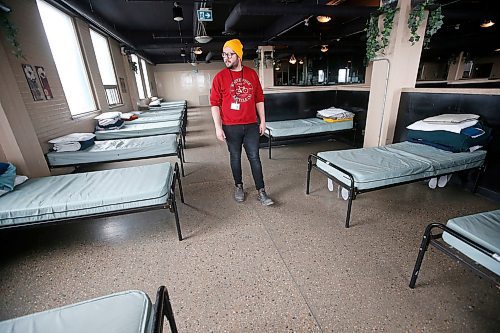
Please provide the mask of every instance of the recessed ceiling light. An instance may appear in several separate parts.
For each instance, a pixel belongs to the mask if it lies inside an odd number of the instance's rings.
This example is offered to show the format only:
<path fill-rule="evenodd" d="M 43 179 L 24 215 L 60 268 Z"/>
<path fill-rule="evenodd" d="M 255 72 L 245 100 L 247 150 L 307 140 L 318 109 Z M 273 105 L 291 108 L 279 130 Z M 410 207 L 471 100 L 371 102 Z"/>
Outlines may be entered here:
<path fill-rule="evenodd" d="M 325 23 L 329 22 L 332 18 L 329 16 L 323 16 L 321 15 L 316 17 L 317 21 L 321 23 Z"/>
<path fill-rule="evenodd" d="M 493 26 L 494 24 L 495 26 L 495 22 L 490 19 L 487 19 L 485 20 L 479 25 L 483 28 L 488 28 Z"/>

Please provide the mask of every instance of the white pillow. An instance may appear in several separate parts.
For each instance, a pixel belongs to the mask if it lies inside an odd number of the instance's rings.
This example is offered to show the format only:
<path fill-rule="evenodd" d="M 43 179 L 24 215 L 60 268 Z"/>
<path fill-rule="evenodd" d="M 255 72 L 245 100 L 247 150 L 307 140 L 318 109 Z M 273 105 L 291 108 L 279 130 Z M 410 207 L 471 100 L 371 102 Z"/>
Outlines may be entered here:
<path fill-rule="evenodd" d="M 149 106 L 157 106 L 161 105 L 161 104 L 160 100 L 156 100 L 154 101 L 150 103 L 149 102 Z"/>
<path fill-rule="evenodd" d="M 150 98 L 152 100 L 150 101 L 154 101 L 158 100 L 158 97 L 154 96 Z"/>
<path fill-rule="evenodd" d="M 86 141 L 95 137 L 95 133 L 73 133 L 53 139 L 49 140 L 48 142 L 52 144 L 65 143 L 73 142 Z"/>
<path fill-rule="evenodd" d="M 147 107 L 150 101 L 149 97 L 144 99 L 140 99 L 137 103 L 138 106 L 141 107 Z"/>
<path fill-rule="evenodd" d="M 441 115 L 430 117 L 423 120 L 424 122 L 431 123 L 459 123 L 471 120 L 475 120 L 479 118 L 479 115 L 471 114 L 441 114 Z"/>
<path fill-rule="evenodd" d="M 472 120 L 466 121 L 459 123 L 453 124 L 449 123 L 445 124 L 439 123 L 431 123 L 425 122 L 421 120 L 414 123 L 406 127 L 410 130 L 429 131 L 446 131 L 455 133 L 459 134 L 462 129 L 478 124 L 478 120 Z"/>
<path fill-rule="evenodd" d="M 115 118 L 120 117 L 121 113 L 122 112 L 105 112 L 93 118 L 96 120 L 108 119 L 112 119 Z"/>

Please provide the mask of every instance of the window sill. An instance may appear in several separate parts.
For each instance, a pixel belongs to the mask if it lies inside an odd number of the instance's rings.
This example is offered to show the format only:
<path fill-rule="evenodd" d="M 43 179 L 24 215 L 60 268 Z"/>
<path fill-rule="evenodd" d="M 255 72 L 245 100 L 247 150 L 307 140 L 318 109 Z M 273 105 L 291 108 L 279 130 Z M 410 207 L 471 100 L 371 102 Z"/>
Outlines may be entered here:
<path fill-rule="evenodd" d="M 99 110 L 94 110 L 89 112 L 81 113 L 76 115 L 72 115 L 71 118 L 73 120 L 77 120 L 91 118 L 95 117 L 101 111 Z"/>
<path fill-rule="evenodd" d="M 113 106 L 109 105 L 108 106 L 110 110 L 113 109 L 122 107 L 126 104 L 120 103 L 122 104 L 111 105 Z"/>

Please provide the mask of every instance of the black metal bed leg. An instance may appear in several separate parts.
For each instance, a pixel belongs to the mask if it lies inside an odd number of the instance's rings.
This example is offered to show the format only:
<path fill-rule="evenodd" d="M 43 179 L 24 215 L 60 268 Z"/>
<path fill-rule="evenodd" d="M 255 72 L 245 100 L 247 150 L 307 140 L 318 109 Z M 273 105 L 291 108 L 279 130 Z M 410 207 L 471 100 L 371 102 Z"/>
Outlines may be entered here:
<path fill-rule="evenodd" d="M 181 178 L 178 174 L 177 172 L 177 178 L 179 189 L 180 196 L 181 198 L 181 202 L 184 203 L 183 189 L 182 188 Z"/>
<path fill-rule="evenodd" d="M 348 204 L 347 213 L 346 215 L 345 228 L 349 228 L 350 226 L 350 219 L 352 206 L 353 196 L 353 191 L 351 190 L 349 191 Z"/>
<path fill-rule="evenodd" d="M 181 241 L 183 240 L 180 223 L 179 219 L 177 206 L 175 197 L 175 193 L 172 194 L 172 199 L 171 206 L 172 204 L 172 209 L 174 212 L 175 219 L 177 232 L 179 241 Z"/>
<path fill-rule="evenodd" d="M 179 142 L 178 147 L 177 155 L 180 161 L 180 165 L 182 177 L 185 177 L 185 175 L 183 163 L 183 149 L 181 144 Z"/>
<path fill-rule="evenodd" d="M 312 168 L 312 163 L 311 156 L 309 156 L 308 159 L 307 173 L 306 188 L 306 194 L 307 196 L 310 192 L 310 176 Z"/>
<path fill-rule="evenodd" d="M 166 317 L 169 323 L 170 329 L 172 333 L 178 333 L 177 328 L 168 292 L 165 286 L 160 286 L 157 292 L 155 306 L 155 311 L 153 327 L 153 333 L 159 333 L 163 331 L 163 327 L 164 317 Z"/>
<path fill-rule="evenodd" d="M 270 160 L 271 158 L 271 153 L 272 141 L 272 137 L 269 133 L 268 148 L 268 156 Z"/>
<path fill-rule="evenodd" d="M 478 173 L 475 179 L 472 191 L 474 193 L 476 193 L 479 183 L 480 178 L 484 170 L 484 167 L 480 167 L 478 171 Z"/>
<path fill-rule="evenodd" d="M 427 250 L 430 243 L 431 237 L 431 232 L 432 224 L 427 226 L 422 239 L 421 244 L 419 248 L 419 252 L 417 258 L 412 274 L 410 282 L 409 287 L 413 289 L 415 286 L 421 266 L 425 253 Z"/>

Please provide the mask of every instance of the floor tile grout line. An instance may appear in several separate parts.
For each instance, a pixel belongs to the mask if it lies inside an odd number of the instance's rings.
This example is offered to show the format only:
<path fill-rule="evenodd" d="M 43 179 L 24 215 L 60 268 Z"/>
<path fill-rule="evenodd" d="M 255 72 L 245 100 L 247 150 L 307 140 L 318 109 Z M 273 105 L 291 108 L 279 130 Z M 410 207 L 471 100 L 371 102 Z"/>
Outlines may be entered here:
<path fill-rule="evenodd" d="M 262 219 L 259 220 L 261 220 L 261 224 L 272 242 L 280 258 L 289 274 L 292 279 L 293 282 L 299 291 L 300 294 L 306 304 L 307 307 L 320 331 L 321 332 L 323 332 L 322 326 L 320 324 L 316 316 L 302 290 L 291 271 L 288 265 L 284 259 L 281 252 L 278 247 L 274 239 Z"/>

